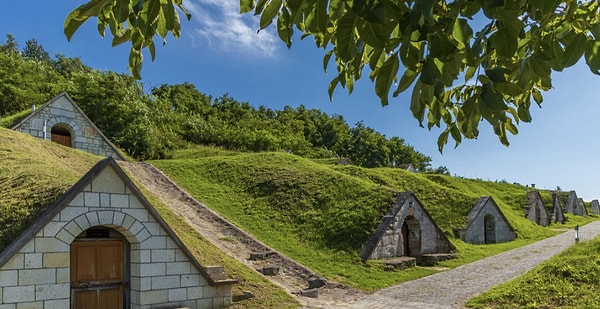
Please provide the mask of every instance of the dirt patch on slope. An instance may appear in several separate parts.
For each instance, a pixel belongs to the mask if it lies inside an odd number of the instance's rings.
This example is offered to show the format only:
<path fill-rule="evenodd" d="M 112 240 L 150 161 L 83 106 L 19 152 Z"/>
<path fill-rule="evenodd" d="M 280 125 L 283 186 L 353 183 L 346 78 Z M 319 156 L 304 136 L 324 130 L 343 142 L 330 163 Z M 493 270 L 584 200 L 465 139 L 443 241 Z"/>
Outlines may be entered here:
<path fill-rule="evenodd" d="M 254 269 L 258 270 L 273 265 L 279 267 L 279 271 L 277 275 L 265 277 L 295 296 L 305 307 L 320 307 L 346 304 L 356 300 L 366 295 L 360 291 L 338 283 L 330 282 L 318 289 L 318 298 L 300 296 L 307 293 L 308 279 L 323 279 L 320 275 L 274 250 L 226 220 L 203 204 L 178 186 L 163 173 L 149 163 L 141 162 L 121 162 L 120 164 L 150 191 L 167 205 L 176 213 L 185 219 L 188 224 L 212 243 L 227 254 Z M 255 255 L 259 253 L 259 259 L 250 259 L 251 255 Z"/>

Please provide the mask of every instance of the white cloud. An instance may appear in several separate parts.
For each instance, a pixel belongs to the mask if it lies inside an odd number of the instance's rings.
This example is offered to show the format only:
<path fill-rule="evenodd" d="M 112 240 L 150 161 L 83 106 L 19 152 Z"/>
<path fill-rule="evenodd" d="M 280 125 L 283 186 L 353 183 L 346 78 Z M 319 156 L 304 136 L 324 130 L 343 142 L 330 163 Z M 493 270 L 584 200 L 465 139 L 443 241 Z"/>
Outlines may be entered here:
<path fill-rule="evenodd" d="M 191 25 L 192 31 L 187 33 L 194 39 L 200 37 L 206 40 L 206 44 L 220 51 L 250 55 L 271 57 L 280 46 L 284 46 L 275 33 L 275 28 L 271 26 L 257 33 L 259 28 L 258 17 L 254 16 L 250 13 L 241 15 L 239 12 L 239 0 L 184 0 L 184 6 L 192 13 Z"/>

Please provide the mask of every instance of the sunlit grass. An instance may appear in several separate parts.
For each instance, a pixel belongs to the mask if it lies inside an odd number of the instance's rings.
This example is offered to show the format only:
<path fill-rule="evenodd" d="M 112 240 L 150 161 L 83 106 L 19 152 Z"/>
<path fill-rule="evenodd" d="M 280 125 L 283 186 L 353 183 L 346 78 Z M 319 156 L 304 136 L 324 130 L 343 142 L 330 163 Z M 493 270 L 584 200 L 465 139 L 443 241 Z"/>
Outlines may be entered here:
<path fill-rule="evenodd" d="M 370 291 L 435 273 L 436 269 L 417 268 L 394 272 L 386 271 L 382 263 L 377 261 L 361 262 L 358 253 L 393 202 L 395 192 L 413 191 L 433 218 L 457 248 L 458 259 L 440 263 L 445 267 L 454 267 L 531 243 L 594 219 L 569 216 L 566 225 L 538 226 L 524 217 L 525 187 L 515 184 L 456 178 L 442 175 L 419 174 L 397 169 L 385 168 L 370 169 L 335 164 L 330 160 L 315 161 L 284 153 L 221 153 L 225 150 L 205 149 L 197 147 L 175 157 L 186 159 L 156 161 L 152 162 L 192 194 L 225 217 L 267 244 L 311 268 L 330 279 Z M 467 214 L 478 198 L 487 194 L 493 197 L 517 232 L 517 240 L 503 244 L 481 245 L 467 244 L 453 237 L 453 228 L 465 227 Z"/>
<path fill-rule="evenodd" d="M 591 241 L 581 242 L 539 265 L 530 272 L 521 277 L 503 284 L 467 302 L 467 306 L 477 308 L 597 308 L 600 303 L 600 293 L 598 293 L 598 285 L 600 281 L 600 238 Z"/>

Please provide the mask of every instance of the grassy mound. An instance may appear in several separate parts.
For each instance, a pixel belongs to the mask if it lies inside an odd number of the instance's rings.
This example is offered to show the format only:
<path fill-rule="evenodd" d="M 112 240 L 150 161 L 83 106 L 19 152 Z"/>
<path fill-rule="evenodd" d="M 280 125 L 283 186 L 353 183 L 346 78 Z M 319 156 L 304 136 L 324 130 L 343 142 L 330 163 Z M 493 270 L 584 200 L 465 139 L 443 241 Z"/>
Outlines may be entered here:
<path fill-rule="evenodd" d="M 0 252 L 34 221 L 62 194 L 74 184 L 101 158 L 93 155 L 39 139 L 11 130 L 0 128 L 0 203 L 0 243 Z M 297 308 L 298 304 L 295 299 L 248 267 L 228 256 L 204 239 L 190 227 L 178 216 L 146 190 L 139 183 L 138 186 L 165 220 L 182 240 L 202 265 L 223 265 L 227 273 L 241 282 L 233 288 L 233 294 L 240 294 L 244 291 L 251 291 L 255 297 L 249 300 L 233 305 L 232 308 Z"/>
<path fill-rule="evenodd" d="M 329 161 L 306 159 L 286 153 L 236 153 L 204 147 L 196 147 L 175 155 L 174 160 L 160 160 L 152 162 L 186 190 L 225 217 L 271 246 L 328 277 L 370 291 L 431 273 L 435 270 L 418 268 L 396 273 L 384 271 L 380 262 L 372 261 L 363 266 L 357 254 L 394 201 L 395 193 L 409 190 L 414 192 L 434 219 L 458 249 L 459 259 L 443 264 L 452 267 L 519 246 L 556 234 L 555 230 L 538 226 L 524 218 L 523 211 L 526 188 L 520 185 L 458 178 L 441 175 L 417 174 L 398 169 L 384 168 L 371 169 L 333 164 Z M 467 215 L 478 197 L 491 194 L 517 232 L 519 240 L 509 243 L 480 246 L 467 244 L 453 237 L 453 228 L 465 227 Z M 543 192 L 549 201 L 550 192 Z M 588 219 L 578 219 L 577 224 Z"/>
<path fill-rule="evenodd" d="M 600 303 L 600 296 L 597 292 L 597 287 L 600 280 L 600 238 L 592 241 L 579 243 L 540 265 L 530 272 L 523 276 L 499 286 L 469 301 L 466 306 L 480 308 L 597 308 Z"/>

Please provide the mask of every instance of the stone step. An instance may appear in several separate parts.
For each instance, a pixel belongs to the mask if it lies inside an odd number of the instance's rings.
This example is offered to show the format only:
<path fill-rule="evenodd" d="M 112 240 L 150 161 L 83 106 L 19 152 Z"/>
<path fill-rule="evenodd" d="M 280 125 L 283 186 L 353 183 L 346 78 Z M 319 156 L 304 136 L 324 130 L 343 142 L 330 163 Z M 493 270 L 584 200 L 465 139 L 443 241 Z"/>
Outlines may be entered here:
<path fill-rule="evenodd" d="M 434 253 L 432 254 L 425 254 L 420 257 L 416 263 L 420 266 L 434 266 L 438 264 L 438 262 L 457 258 L 457 255 L 454 253 Z"/>
<path fill-rule="evenodd" d="M 406 268 L 415 267 L 417 259 L 413 257 L 409 257 L 403 256 L 384 260 L 383 262 L 386 266 L 386 270 L 392 271 L 406 269 Z"/>

